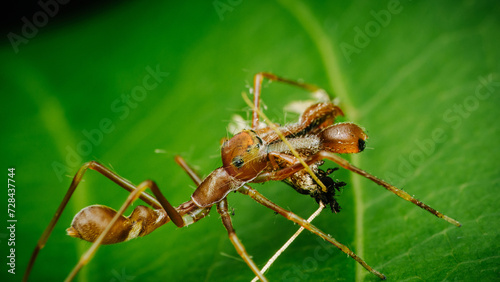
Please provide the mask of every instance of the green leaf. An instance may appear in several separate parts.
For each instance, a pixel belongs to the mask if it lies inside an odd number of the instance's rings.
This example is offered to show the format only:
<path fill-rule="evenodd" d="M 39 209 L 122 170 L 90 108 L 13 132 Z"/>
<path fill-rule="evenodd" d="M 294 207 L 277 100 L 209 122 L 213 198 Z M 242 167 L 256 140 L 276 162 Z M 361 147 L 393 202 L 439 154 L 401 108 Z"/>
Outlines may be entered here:
<path fill-rule="evenodd" d="M 380 3 L 334 1 L 307 3 L 296 1 L 202 1 L 198 3 L 159 3 L 147 6 L 137 2 L 125 3 L 64 22 L 55 17 L 15 53 L 11 44 L 0 46 L 3 103 L 2 142 L 4 168 L 16 167 L 16 275 L 2 271 L 2 281 L 20 280 L 36 242 L 53 215 L 78 167 L 87 160 L 96 159 L 136 184 L 148 178 L 156 181 L 168 199 L 176 205 L 188 200 L 195 187 L 185 173 L 172 160 L 179 153 L 204 176 L 219 166 L 219 139 L 228 135 L 226 127 L 234 113 L 249 117 L 240 93 L 247 90 L 256 72 L 269 71 L 285 77 L 316 84 L 340 99 L 346 119 L 363 126 L 371 137 L 364 153 L 348 158 L 358 166 L 398 186 L 419 199 L 463 224 L 460 229 L 397 197 L 373 183 L 342 170 L 334 176 L 348 183 L 339 200 L 343 209 L 338 215 L 324 211 L 313 223 L 360 255 L 367 263 L 393 280 L 493 280 L 499 278 L 499 150 L 495 144 L 499 137 L 498 116 L 500 77 L 499 7 L 495 2 L 415 1 L 388 1 Z M 125 243 L 103 246 L 77 276 L 78 281 L 249 281 L 254 275 L 237 255 L 215 210 L 212 215 L 186 228 L 179 229 L 169 223 L 146 237 Z M 99 203 L 118 209 L 128 194 L 98 173 L 90 171 L 70 202 L 33 269 L 31 281 L 63 280 L 90 244 L 64 235 L 74 214 L 85 206 Z M 378 280 L 353 260 L 306 231 L 281 256 L 266 275 L 271 281 Z M 228 200 L 234 211 L 233 224 L 248 252 L 260 267 L 299 228 L 243 195 L 230 193 Z M 279 83 L 266 83 L 262 92 L 266 111 L 277 123 L 292 122 L 296 116 L 283 113 L 282 107 L 293 100 L 309 98 L 305 92 Z M 300 195 L 282 183 L 252 185 L 272 201 L 306 218 L 318 207 L 313 199 Z M 2 255 L 10 255 L 5 228 L 0 234 Z M 11 31 L 22 35 L 22 29 Z"/>

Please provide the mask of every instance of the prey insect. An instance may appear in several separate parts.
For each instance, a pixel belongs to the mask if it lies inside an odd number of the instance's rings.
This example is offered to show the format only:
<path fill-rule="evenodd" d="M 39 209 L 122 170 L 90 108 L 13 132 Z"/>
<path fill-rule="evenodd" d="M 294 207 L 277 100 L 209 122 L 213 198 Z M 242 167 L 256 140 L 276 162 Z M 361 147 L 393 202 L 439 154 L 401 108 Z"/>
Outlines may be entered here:
<path fill-rule="evenodd" d="M 23 278 L 27 280 L 40 250 L 43 248 L 66 205 L 88 169 L 95 170 L 130 193 L 127 199 L 118 211 L 102 205 L 94 205 L 84 208 L 76 215 L 67 231 L 68 235 L 88 241 L 93 243 L 67 277 L 68 281 L 73 279 L 81 268 L 90 261 L 100 245 L 117 243 L 144 236 L 170 221 L 179 227 L 187 226 L 207 216 L 211 208 L 215 206 L 228 233 L 229 238 L 238 253 L 253 272 L 260 280 L 267 281 L 238 238 L 232 225 L 226 197 L 230 192 L 235 191 L 248 196 L 259 203 L 324 239 L 351 257 L 370 272 L 382 279 L 386 279 L 384 275 L 371 267 L 347 247 L 299 216 L 277 205 L 247 184 L 271 181 L 284 181 L 300 193 L 309 195 L 322 205 L 329 206 L 333 212 L 338 212 L 340 208 L 335 198 L 335 193 L 346 183 L 335 181 L 329 176 L 333 169 L 325 171 L 320 168 L 326 158 L 345 168 L 371 180 L 404 199 L 459 227 L 459 222 L 439 212 L 414 198 L 405 192 L 370 174 L 356 167 L 337 155 L 342 154 L 358 153 L 364 150 L 367 136 L 360 127 L 352 123 L 335 123 L 336 117 L 344 115 L 342 110 L 328 99 L 309 106 L 301 115 L 298 122 L 282 126 L 271 123 L 260 109 L 262 83 L 264 79 L 286 83 L 316 93 L 327 93 L 316 86 L 282 78 L 270 73 L 259 73 L 254 76 L 253 103 L 245 96 L 252 108 L 252 128 L 243 130 L 224 142 L 221 148 L 222 167 L 216 169 L 202 181 L 180 156 L 176 156 L 175 160 L 188 174 L 196 184 L 197 188 L 189 200 L 175 207 L 167 200 L 154 181 L 147 180 L 136 186 L 98 162 L 93 161 L 86 163 L 79 169 L 58 209 L 36 245 Z M 140 199 L 151 207 L 137 206 L 129 216 L 123 216 L 124 212 L 136 199 Z M 266 119 L 267 125 L 263 126 L 259 119 Z M 154 194 L 142 193 L 148 188 Z"/>

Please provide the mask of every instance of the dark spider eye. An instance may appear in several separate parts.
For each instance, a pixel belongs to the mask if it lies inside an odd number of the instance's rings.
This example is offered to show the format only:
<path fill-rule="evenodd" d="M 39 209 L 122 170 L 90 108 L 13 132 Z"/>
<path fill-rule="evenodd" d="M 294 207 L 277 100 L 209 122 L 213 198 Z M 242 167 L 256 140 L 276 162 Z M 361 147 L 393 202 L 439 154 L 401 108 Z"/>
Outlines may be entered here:
<path fill-rule="evenodd" d="M 240 157 L 235 157 L 234 159 L 233 157 L 232 164 L 237 168 L 241 168 L 243 166 L 244 162 L 242 158 Z"/>

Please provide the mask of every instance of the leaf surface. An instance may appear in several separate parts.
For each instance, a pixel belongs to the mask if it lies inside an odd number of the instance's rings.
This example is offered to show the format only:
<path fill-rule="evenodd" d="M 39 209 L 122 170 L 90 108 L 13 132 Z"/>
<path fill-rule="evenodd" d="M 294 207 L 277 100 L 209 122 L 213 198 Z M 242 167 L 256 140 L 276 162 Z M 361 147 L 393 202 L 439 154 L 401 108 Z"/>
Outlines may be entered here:
<path fill-rule="evenodd" d="M 365 128 L 371 138 L 364 153 L 347 159 L 371 173 L 389 181 L 463 224 L 459 229 L 398 198 L 369 181 L 341 170 L 334 177 L 349 183 L 339 198 L 343 210 L 338 214 L 323 212 L 314 224 L 358 253 L 366 262 L 393 280 L 493 280 L 499 278 L 499 182 L 498 115 L 500 80 L 499 6 L 493 3 L 412 1 L 377 3 L 273 1 L 219 1 L 196 4 L 162 3 L 147 6 L 138 2 L 117 5 L 75 20 L 50 22 L 15 53 L 9 44 L 0 47 L 3 102 L 2 143 L 4 167 L 16 167 L 16 209 L 18 221 L 16 232 L 16 276 L 3 271 L 0 277 L 20 281 L 32 250 L 64 194 L 74 173 L 82 163 L 95 158 L 136 184 L 148 178 L 156 181 L 168 199 L 176 205 L 188 200 L 195 187 L 172 159 L 179 153 L 204 176 L 220 165 L 219 141 L 228 134 L 227 125 L 234 113 L 250 118 L 240 93 L 248 89 L 256 72 L 269 71 L 285 77 L 317 84 L 339 98 L 347 118 Z M 141 239 L 101 248 L 76 279 L 83 281 L 248 281 L 254 276 L 232 247 L 216 211 L 190 227 L 179 229 L 170 224 Z M 96 172 L 88 172 L 38 259 L 31 277 L 32 281 L 63 280 L 89 245 L 64 235 L 74 214 L 85 206 L 98 203 L 118 208 L 128 195 Z M 378 280 L 345 255 L 305 231 L 265 275 L 272 281 Z M 227 199 L 234 209 L 233 224 L 248 252 L 261 267 L 298 227 L 242 195 L 230 194 Z M 291 101 L 309 98 L 305 92 L 279 83 L 266 83 L 262 94 L 266 112 L 278 123 L 292 122 L 296 116 L 283 113 L 282 107 Z M 300 195 L 280 182 L 253 186 L 273 201 L 305 218 L 318 207 L 311 198 Z M 226 3 L 226 11 L 213 3 Z M 2 243 L 2 254 L 7 254 L 6 244 Z"/>

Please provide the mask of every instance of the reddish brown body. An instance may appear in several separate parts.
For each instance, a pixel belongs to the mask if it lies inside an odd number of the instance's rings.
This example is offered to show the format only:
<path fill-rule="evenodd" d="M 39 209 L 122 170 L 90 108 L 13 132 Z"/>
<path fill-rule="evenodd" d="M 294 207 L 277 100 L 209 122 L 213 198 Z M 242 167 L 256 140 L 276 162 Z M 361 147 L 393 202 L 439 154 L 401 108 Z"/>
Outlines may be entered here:
<path fill-rule="evenodd" d="M 254 130 L 244 130 L 222 144 L 221 155 L 223 166 L 210 174 L 198 187 L 191 197 L 198 206 L 204 208 L 220 201 L 230 192 L 236 190 L 245 184 L 252 181 L 263 173 L 272 173 L 284 167 L 273 165 L 278 162 L 285 163 L 289 166 L 298 163 L 291 154 L 289 148 L 282 143 L 275 131 L 265 128 Z M 318 103 L 309 107 L 300 118 L 298 123 L 292 124 L 278 128 L 293 143 L 296 150 L 303 152 L 302 157 L 307 158 L 323 150 L 338 153 L 358 153 L 364 149 L 364 141 L 368 138 L 359 126 L 351 123 L 343 123 L 332 125 L 336 116 L 343 113 L 339 108 L 330 103 Z M 292 175 L 278 175 L 271 180 L 282 180 Z M 259 183 L 265 180 L 259 179 Z M 302 142 L 293 142 L 297 140 Z"/>
<path fill-rule="evenodd" d="M 299 163 L 275 132 L 266 128 L 254 130 L 244 130 L 222 144 L 221 155 L 223 166 L 215 170 L 205 178 L 191 196 L 190 210 L 179 210 L 181 217 L 193 209 L 201 209 L 210 207 L 225 198 L 227 194 L 238 189 L 247 183 L 252 182 L 260 175 L 266 173 L 272 177 L 258 178 L 255 182 L 261 182 L 271 180 L 284 180 L 298 174 L 298 180 L 291 180 L 292 185 L 310 176 L 304 171 L 300 170 L 282 175 L 277 173 L 283 169 Z M 305 160 L 323 150 L 338 153 L 358 153 L 364 149 L 364 142 L 367 136 L 359 126 L 351 123 L 342 123 L 334 124 L 335 117 L 344 113 L 337 107 L 330 103 L 318 103 L 307 108 L 300 118 L 298 123 L 291 124 L 278 128 L 300 153 Z M 118 224 L 103 241 L 103 244 L 111 244 L 146 235 L 168 221 L 166 214 L 160 210 L 155 210 L 139 205 L 129 218 L 121 216 Z M 109 223 L 115 214 L 113 210 L 104 206 L 90 206 L 76 215 L 71 226 L 68 230 L 68 235 L 93 242 Z"/>
<path fill-rule="evenodd" d="M 353 258 L 369 271 L 383 279 L 384 275 L 373 269 L 349 249 L 305 220 L 273 203 L 246 184 L 264 182 L 274 180 L 284 181 L 301 193 L 310 195 L 318 202 L 331 206 L 332 211 L 339 212 L 339 207 L 334 197 L 335 192 L 346 183 L 333 181 L 328 175 L 334 170 L 323 171 L 319 167 L 326 158 L 343 167 L 370 179 L 399 196 L 458 226 L 458 222 L 440 213 L 393 186 L 354 166 L 335 154 L 340 153 L 358 153 L 364 150 L 367 136 L 360 127 L 352 123 L 335 123 L 335 117 L 343 115 L 342 109 L 330 102 L 317 103 L 308 107 L 301 115 L 298 122 L 277 128 L 270 126 L 259 128 L 260 103 L 261 84 L 264 78 L 282 82 L 314 92 L 326 93 L 316 86 L 285 79 L 269 73 L 258 73 L 254 79 L 254 95 L 252 127 L 237 134 L 223 144 L 221 150 L 222 167 L 216 169 L 202 181 L 180 157 L 176 156 L 176 161 L 190 176 L 198 186 L 192 195 L 190 200 L 176 207 L 171 205 L 153 181 L 147 180 L 136 186 L 97 162 L 92 161 L 83 165 L 76 174 L 65 197 L 52 220 L 37 244 L 30 261 L 24 278 L 27 279 L 39 251 L 45 244 L 61 214 L 87 169 L 94 169 L 131 193 L 118 212 L 106 206 L 94 205 L 83 209 L 74 217 L 71 227 L 67 229 L 68 235 L 95 243 L 90 250 L 83 256 L 68 277 L 70 281 L 102 244 L 111 244 L 125 241 L 148 234 L 169 221 L 180 227 L 194 223 L 208 214 L 212 206 L 216 206 L 231 241 L 242 258 L 262 281 L 266 280 L 237 237 L 232 225 L 227 206 L 227 194 L 233 190 L 249 196 L 256 201 L 326 240 Z M 138 197 L 151 207 L 137 206 L 129 217 L 122 214 Z M 149 188 L 155 197 L 142 192 Z"/>

